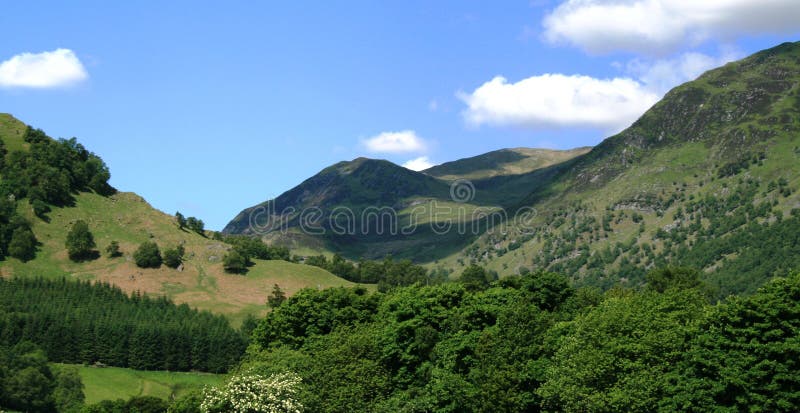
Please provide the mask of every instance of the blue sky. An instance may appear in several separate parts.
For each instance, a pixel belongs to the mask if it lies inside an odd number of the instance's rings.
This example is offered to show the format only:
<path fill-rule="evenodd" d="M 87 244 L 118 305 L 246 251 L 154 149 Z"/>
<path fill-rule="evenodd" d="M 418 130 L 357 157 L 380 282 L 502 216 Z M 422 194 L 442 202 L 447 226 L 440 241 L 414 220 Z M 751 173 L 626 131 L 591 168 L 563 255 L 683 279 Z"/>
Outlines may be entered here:
<path fill-rule="evenodd" d="M 112 171 L 112 184 L 120 190 L 137 192 L 160 210 L 198 216 L 212 229 L 220 229 L 242 209 L 280 194 L 332 163 L 361 156 L 381 158 L 418 168 L 510 146 L 566 148 L 594 144 L 628 125 L 671 87 L 693 78 L 707 69 L 785 41 L 800 41 L 800 3 L 795 0 L 707 0 L 581 0 L 494 2 L 460 1 L 347 2 L 121 2 L 11 2 L 3 6 L 0 31 L 0 109 L 57 137 L 76 137 L 105 160 Z"/>

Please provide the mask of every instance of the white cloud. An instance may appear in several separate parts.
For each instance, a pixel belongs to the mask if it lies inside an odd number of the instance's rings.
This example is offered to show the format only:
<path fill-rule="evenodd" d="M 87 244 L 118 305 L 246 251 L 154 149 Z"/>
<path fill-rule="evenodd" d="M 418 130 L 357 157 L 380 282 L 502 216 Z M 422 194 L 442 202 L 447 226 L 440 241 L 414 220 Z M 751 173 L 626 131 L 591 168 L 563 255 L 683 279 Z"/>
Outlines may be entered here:
<path fill-rule="evenodd" d="M 422 156 L 417 158 L 410 160 L 402 164 L 402 166 L 408 169 L 416 171 L 421 171 L 429 168 L 435 165 L 429 160 L 427 156 Z"/>
<path fill-rule="evenodd" d="M 53 51 L 38 53 L 23 53 L 14 56 L 0 64 L 0 87 L 14 87 L 45 88 L 67 86 L 82 81 L 88 77 L 86 70 L 73 51 L 61 48 Z"/>
<path fill-rule="evenodd" d="M 594 127 L 616 132 L 629 125 L 658 100 L 660 95 L 648 89 L 641 82 L 628 78 L 600 79 L 580 75 L 544 74 L 512 83 L 499 76 L 483 84 L 471 93 L 459 93 L 458 97 L 468 105 L 463 114 L 467 123 L 477 126 L 485 124 L 503 126 L 512 125 L 539 128 L 556 127 Z"/>
<path fill-rule="evenodd" d="M 693 80 L 706 71 L 723 65 L 741 57 L 740 53 L 732 50 L 728 50 L 718 57 L 714 57 L 694 52 L 685 53 L 673 59 L 664 59 L 651 62 L 635 59 L 627 63 L 626 70 L 630 73 L 635 74 L 648 89 L 662 95 L 672 88 L 687 81 Z"/>
<path fill-rule="evenodd" d="M 620 50 L 653 54 L 674 50 L 687 43 L 696 44 L 711 38 L 728 38 L 743 34 L 774 33 L 792 33 L 800 30 L 800 1 L 793 0 L 572 0 L 566 0 L 543 19 L 544 39 L 553 44 L 564 43 L 574 45 L 592 53 L 605 53 Z"/>
<path fill-rule="evenodd" d="M 423 152 L 427 149 L 427 145 L 423 139 L 416 135 L 413 130 L 406 130 L 397 132 L 384 132 L 363 141 L 363 145 L 371 152 L 376 153 L 404 153 Z"/>

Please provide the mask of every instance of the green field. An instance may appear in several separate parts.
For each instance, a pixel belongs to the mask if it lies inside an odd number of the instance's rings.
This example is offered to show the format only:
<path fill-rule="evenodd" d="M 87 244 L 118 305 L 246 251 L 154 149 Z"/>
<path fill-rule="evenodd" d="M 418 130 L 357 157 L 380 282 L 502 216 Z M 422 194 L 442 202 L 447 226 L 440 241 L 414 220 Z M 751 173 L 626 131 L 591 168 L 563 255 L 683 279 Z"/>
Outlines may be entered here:
<path fill-rule="evenodd" d="M 187 372 L 143 371 L 113 367 L 94 367 L 79 365 L 72 365 L 56 364 L 55 367 L 68 366 L 77 368 L 83 383 L 86 404 L 91 404 L 106 400 L 127 399 L 133 396 L 153 396 L 168 400 L 176 398 L 196 389 L 201 389 L 205 386 L 217 385 L 223 381 L 225 376 L 207 373 Z"/>

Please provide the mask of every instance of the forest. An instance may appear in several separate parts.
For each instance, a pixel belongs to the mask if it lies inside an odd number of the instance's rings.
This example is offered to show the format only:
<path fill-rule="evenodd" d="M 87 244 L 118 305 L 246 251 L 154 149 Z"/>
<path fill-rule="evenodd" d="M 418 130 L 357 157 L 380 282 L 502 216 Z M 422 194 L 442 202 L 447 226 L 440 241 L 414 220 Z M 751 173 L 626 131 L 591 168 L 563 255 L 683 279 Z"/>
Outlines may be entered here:
<path fill-rule="evenodd" d="M 793 412 L 800 406 L 800 345 L 796 333 L 800 328 L 800 274 L 771 280 L 752 295 L 713 300 L 713 288 L 702 281 L 698 271 L 683 267 L 668 267 L 647 273 L 645 288 L 629 289 L 618 287 L 603 292 L 593 287 L 574 288 L 563 275 L 540 271 L 493 281 L 489 274 L 460 282 L 400 287 L 384 292 L 369 292 L 363 288 L 304 289 L 276 307 L 253 329 L 248 350 L 242 354 L 242 338 L 223 326 L 221 319 L 161 300 L 126 296 L 108 285 L 42 280 L 2 281 L 4 335 L 0 343 L 2 406 L 26 411 L 113 412 L 486 412 L 735 411 Z M 177 362 L 174 356 L 191 354 L 204 335 L 191 335 L 209 328 L 206 358 L 219 361 L 218 369 L 233 365 L 224 384 L 196 391 L 172 401 L 138 397 L 83 406 L 80 381 L 69 369 L 51 369 L 47 357 L 76 363 L 100 360 L 102 345 L 79 340 L 69 352 L 51 343 L 65 338 L 68 347 L 75 336 L 57 327 L 41 333 L 42 320 L 57 322 L 56 313 L 75 324 L 73 302 L 85 303 L 87 324 L 73 326 L 75 331 L 91 335 L 91 328 L 142 331 L 140 321 L 156 327 L 164 353 L 149 358 L 158 369 Z M 104 360 L 111 362 L 142 357 L 156 349 L 134 334 L 126 337 L 128 353 Z M 167 350 L 176 337 L 185 337 L 187 346 L 174 354 Z M 24 302 L 47 303 L 40 310 Z M 42 398 L 27 399 L 35 389 Z"/>
<path fill-rule="evenodd" d="M 153 298 L 135 293 L 129 296 L 116 287 L 103 283 L 33 278 L 0 278 L 0 345 L 12 348 L 20 343 L 29 342 L 39 346 L 52 362 L 79 364 L 95 364 L 153 370 L 225 372 L 238 361 L 246 345 L 246 337 L 232 328 L 223 316 L 197 311 L 184 304 L 176 305 L 164 297 Z"/>

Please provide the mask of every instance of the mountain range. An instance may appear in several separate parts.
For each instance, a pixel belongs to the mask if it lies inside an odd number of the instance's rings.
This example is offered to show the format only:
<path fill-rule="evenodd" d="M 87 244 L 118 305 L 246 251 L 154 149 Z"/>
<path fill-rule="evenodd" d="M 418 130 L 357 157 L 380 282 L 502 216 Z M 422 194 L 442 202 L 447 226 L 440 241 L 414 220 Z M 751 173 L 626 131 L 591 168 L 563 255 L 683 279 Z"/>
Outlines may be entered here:
<path fill-rule="evenodd" d="M 414 172 L 386 161 L 361 158 L 335 164 L 278 197 L 242 211 L 224 228 L 223 233 L 258 235 L 270 242 L 342 254 L 351 259 L 399 256 L 455 272 L 474 261 L 507 276 L 541 267 L 569 274 L 575 282 L 607 287 L 619 282 L 634 284 L 643 282 L 643 274 L 653 267 L 674 264 L 701 267 L 722 293 L 751 291 L 769 277 L 800 267 L 797 237 L 785 232 L 797 224 L 800 142 L 800 43 L 786 43 L 710 71 L 695 80 L 676 87 L 628 128 L 593 147 L 561 151 L 521 148 L 496 151 Z M 461 224 L 481 231 L 439 231 L 450 223 L 452 229 Z M 392 210 L 394 218 L 370 216 L 375 209 Z M 521 209 L 528 212 L 524 223 L 513 219 Z M 385 231 L 393 218 L 401 231 Z"/>

